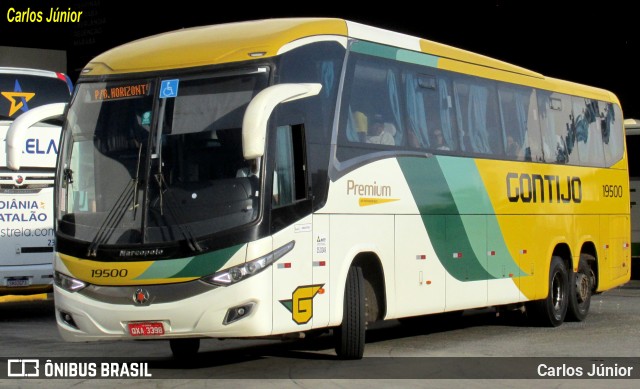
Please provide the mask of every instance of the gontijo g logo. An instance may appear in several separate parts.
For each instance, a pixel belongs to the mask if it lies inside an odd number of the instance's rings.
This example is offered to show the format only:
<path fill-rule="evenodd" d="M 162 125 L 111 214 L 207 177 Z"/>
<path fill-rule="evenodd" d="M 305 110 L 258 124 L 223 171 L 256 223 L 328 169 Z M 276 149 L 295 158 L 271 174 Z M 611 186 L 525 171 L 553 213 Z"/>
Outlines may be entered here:
<path fill-rule="evenodd" d="M 292 299 L 288 300 L 280 300 L 281 304 L 291 312 L 293 321 L 299 324 L 306 324 L 313 316 L 313 299 L 318 293 L 323 294 L 325 290 L 321 288 L 325 284 L 320 284 L 316 285 L 300 286 L 292 292 Z"/>

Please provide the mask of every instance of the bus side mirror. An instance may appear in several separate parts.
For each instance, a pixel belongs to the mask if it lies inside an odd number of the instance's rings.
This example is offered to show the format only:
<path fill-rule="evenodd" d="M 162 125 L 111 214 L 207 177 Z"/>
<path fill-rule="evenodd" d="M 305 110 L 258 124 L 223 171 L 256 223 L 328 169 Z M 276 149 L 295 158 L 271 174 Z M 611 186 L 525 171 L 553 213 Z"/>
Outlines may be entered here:
<path fill-rule="evenodd" d="M 16 171 L 20 169 L 21 163 L 21 157 L 26 137 L 26 133 L 29 128 L 35 124 L 44 120 L 62 116 L 65 111 L 67 103 L 54 103 L 34 108 L 19 116 L 10 126 L 7 132 L 6 139 L 6 164 L 8 168 Z"/>
<path fill-rule="evenodd" d="M 299 84 L 281 84 L 271 86 L 263 90 L 256 95 L 249 104 L 244 115 L 242 129 L 242 138 L 243 154 L 246 161 L 264 156 L 267 125 L 268 121 L 271 114 L 277 105 L 287 102 L 317 95 L 321 91 L 322 85 L 318 83 L 301 83 Z"/>

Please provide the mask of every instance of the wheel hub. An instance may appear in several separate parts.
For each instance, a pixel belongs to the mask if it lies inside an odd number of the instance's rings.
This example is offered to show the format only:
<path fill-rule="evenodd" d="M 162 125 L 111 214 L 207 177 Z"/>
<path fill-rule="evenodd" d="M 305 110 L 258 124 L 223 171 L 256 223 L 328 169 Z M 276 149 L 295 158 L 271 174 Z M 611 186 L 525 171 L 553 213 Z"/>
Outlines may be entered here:
<path fill-rule="evenodd" d="M 579 303 L 585 302 L 588 299 L 590 290 L 590 285 L 589 278 L 585 274 L 581 273 L 576 273 L 576 292 L 577 298 Z"/>

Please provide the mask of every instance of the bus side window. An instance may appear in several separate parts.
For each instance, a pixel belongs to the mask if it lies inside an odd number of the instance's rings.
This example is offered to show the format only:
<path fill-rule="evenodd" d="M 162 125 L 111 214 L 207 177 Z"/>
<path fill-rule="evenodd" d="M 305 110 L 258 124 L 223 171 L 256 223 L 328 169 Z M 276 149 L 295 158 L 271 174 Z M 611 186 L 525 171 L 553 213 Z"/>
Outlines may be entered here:
<path fill-rule="evenodd" d="M 599 115 L 603 142 L 606 145 L 605 150 L 605 162 L 606 166 L 611 166 L 622 158 L 624 149 L 623 131 L 619 130 L 623 122 L 622 112 L 619 105 L 615 105 L 611 103 L 601 103 Z M 631 172 L 638 167 L 630 161 L 629 166 Z M 628 150 L 635 150 L 634 148 L 628 147 Z"/>
<path fill-rule="evenodd" d="M 450 94 L 451 87 L 449 80 L 443 72 L 429 69 L 429 73 L 425 73 L 423 68 L 411 68 L 403 74 L 406 97 L 406 102 L 404 106 L 406 113 L 407 128 L 406 135 L 406 145 L 412 148 L 420 148 L 432 151 L 457 151 L 457 133 L 455 112 Z"/>
<path fill-rule="evenodd" d="M 540 125 L 537 113 L 537 109 L 536 94 L 534 88 L 527 88 L 501 83 L 498 87 L 499 104 L 503 135 L 507 158 L 522 161 L 543 161 L 540 129 Z"/>
<path fill-rule="evenodd" d="M 575 128 L 571 125 L 572 117 L 572 105 L 570 96 L 554 92 L 552 93 L 540 91 L 538 94 L 538 104 L 541 121 L 543 136 L 545 162 L 579 165 L 578 154 L 575 147 Z"/>
<path fill-rule="evenodd" d="M 305 151 L 304 126 L 300 124 L 298 125 L 287 125 L 277 127 L 276 142 L 276 152 L 272 191 L 272 201 L 274 208 L 290 205 L 307 198 L 307 191 L 308 187 L 307 183 Z"/>
<path fill-rule="evenodd" d="M 580 165 L 585 166 L 605 167 L 604 145 L 599 116 L 599 102 L 596 100 L 581 98 L 572 96 L 573 110 L 572 124 L 574 127 Z"/>

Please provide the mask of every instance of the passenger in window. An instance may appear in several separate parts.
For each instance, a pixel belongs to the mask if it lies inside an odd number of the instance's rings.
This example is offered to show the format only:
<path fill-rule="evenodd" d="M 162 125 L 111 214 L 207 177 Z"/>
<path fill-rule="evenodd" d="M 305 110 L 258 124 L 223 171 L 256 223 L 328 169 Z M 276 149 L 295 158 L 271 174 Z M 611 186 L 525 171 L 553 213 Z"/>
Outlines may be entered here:
<path fill-rule="evenodd" d="M 415 148 L 421 148 L 422 146 L 420 141 L 415 133 L 411 130 L 410 129 L 407 133 L 407 142 L 410 147 Z"/>
<path fill-rule="evenodd" d="M 434 132 L 435 144 L 437 150 L 442 150 L 449 151 L 450 149 L 447 145 L 445 141 L 444 136 L 441 130 L 437 128 Z"/>
<path fill-rule="evenodd" d="M 367 121 L 367 117 L 363 112 L 357 111 L 353 113 L 353 118 L 357 135 L 360 142 L 367 142 L 367 134 L 368 126 Z"/>
<path fill-rule="evenodd" d="M 248 162 L 248 166 L 244 166 L 237 170 L 236 175 L 236 177 L 240 178 L 243 177 L 250 177 L 257 176 L 258 169 L 257 160 L 258 159 L 252 159 Z"/>
<path fill-rule="evenodd" d="M 520 150 L 520 146 L 518 144 L 511 135 L 507 135 L 507 155 L 513 157 L 517 156 Z"/>
<path fill-rule="evenodd" d="M 395 145 L 395 141 L 393 136 L 391 133 L 395 128 L 394 126 L 393 129 L 389 126 L 385 130 L 385 123 L 381 115 L 377 114 L 372 117 L 371 124 L 369 127 L 367 138 L 367 143 L 387 145 Z"/>
<path fill-rule="evenodd" d="M 259 174 L 259 170 L 258 159 L 253 159 L 248 162 L 248 165 L 246 165 L 237 170 L 236 174 L 236 178 L 248 178 L 251 184 L 252 190 L 251 196 L 257 197 L 259 193 L 259 180 L 258 176 Z M 274 171 L 274 175 L 277 180 L 276 174 Z"/>

